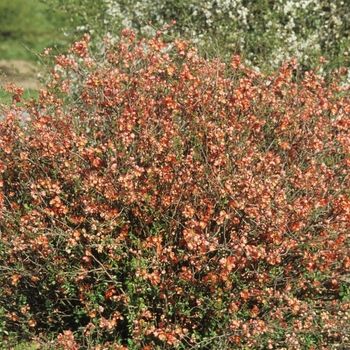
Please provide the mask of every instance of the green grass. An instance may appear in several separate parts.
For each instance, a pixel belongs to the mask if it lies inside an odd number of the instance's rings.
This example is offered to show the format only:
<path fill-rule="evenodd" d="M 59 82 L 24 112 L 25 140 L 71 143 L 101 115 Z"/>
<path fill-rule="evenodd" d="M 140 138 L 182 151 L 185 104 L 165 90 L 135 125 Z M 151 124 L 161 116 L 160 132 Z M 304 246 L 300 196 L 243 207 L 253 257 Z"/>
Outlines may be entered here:
<path fill-rule="evenodd" d="M 23 95 L 23 102 L 28 101 L 31 99 L 35 99 L 37 100 L 39 95 L 38 91 L 34 89 L 25 89 Z M 0 89 L 0 104 L 10 104 L 12 100 L 12 94 L 8 92 L 4 89 Z"/>
<path fill-rule="evenodd" d="M 69 16 L 53 9 L 38 0 L 13 0 L 10 2 L 0 2 L 0 58 L 3 60 L 19 60 L 37 61 L 36 52 L 42 52 L 45 47 L 56 47 L 60 50 L 64 50 L 71 42 L 71 38 L 65 36 L 61 30 L 61 28 L 69 26 Z"/>
<path fill-rule="evenodd" d="M 19 342 L 15 340 L 15 337 L 9 337 L 9 339 L 4 340 L 0 340 L 0 345 L 1 349 L 18 350 L 48 350 L 52 348 L 49 344 L 45 345 L 38 342 L 33 341 L 31 342 Z"/>

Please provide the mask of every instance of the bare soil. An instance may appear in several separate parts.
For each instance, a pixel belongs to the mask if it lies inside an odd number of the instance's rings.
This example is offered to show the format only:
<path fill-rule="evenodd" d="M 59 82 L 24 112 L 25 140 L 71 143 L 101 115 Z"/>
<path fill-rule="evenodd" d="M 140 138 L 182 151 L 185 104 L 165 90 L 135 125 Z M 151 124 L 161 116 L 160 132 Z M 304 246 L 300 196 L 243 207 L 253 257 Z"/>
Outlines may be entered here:
<path fill-rule="evenodd" d="M 7 82 L 12 82 L 24 88 L 37 89 L 42 88 L 37 75 L 39 71 L 38 67 L 34 64 L 28 61 L 14 60 L 10 61 L 0 60 L 0 88 L 6 88 Z"/>

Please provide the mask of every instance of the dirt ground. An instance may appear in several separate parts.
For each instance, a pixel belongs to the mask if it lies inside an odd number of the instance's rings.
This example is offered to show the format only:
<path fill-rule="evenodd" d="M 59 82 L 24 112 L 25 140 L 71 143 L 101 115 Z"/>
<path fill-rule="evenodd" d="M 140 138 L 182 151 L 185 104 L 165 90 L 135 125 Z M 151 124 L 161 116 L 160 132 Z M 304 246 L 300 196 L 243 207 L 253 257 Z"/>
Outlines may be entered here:
<path fill-rule="evenodd" d="M 10 61 L 0 60 L 0 88 L 6 88 L 7 82 L 13 82 L 22 87 L 26 89 L 28 88 L 33 89 L 38 89 L 42 87 L 38 79 L 37 75 L 39 71 L 37 66 L 31 62 L 16 60 Z"/>

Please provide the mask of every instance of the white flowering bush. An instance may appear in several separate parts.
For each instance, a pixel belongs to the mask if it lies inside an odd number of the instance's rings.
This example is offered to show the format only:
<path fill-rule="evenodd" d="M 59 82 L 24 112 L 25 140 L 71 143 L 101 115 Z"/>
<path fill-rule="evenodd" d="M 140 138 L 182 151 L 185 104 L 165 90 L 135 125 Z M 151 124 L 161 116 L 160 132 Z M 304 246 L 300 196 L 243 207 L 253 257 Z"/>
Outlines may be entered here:
<path fill-rule="evenodd" d="M 99 0 L 92 2 L 85 0 L 69 0 L 60 5 L 60 0 L 45 0 L 53 6 L 57 6 L 79 18 L 77 32 L 87 32 L 97 39 L 105 37 L 115 41 L 122 28 L 127 27 L 143 35 L 154 35 L 157 29 L 174 20 L 178 23 L 167 32 L 171 37 L 180 35 L 186 37 L 202 47 L 203 51 L 209 55 L 229 56 L 237 53 L 243 56 L 247 64 L 265 70 L 272 70 L 291 57 L 296 57 L 304 71 L 316 65 L 320 56 L 325 56 L 332 68 L 348 63 L 346 55 L 350 48 L 350 10 L 345 1 L 315 0 L 208 0 L 204 2 L 197 0 Z"/>

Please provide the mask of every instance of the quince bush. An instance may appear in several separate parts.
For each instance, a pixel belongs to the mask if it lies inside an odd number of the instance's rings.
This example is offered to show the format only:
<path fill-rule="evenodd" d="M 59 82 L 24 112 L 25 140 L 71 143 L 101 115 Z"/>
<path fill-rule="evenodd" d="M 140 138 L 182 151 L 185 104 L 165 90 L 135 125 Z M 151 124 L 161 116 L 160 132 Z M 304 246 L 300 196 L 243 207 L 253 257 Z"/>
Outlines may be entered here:
<path fill-rule="evenodd" d="M 58 57 L 46 90 L 41 90 L 39 100 L 25 103 L 30 117 L 23 127 L 18 119 L 22 109 L 19 103 L 22 89 L 10 84 L 14 104 L 2 107 L 5 118 L 0 121 L 0 286 L 0 316 L 4 334 L 15 332 L 23 337 L 55 334 L 57 348 L 171 349 L 256 348 L 329 348 L 350 343 L 350 239 L 350 108 L 348 88 L 340 86 L 345 69 L 335 71 L 327 84 L 316 72 L 308 71 L 300 78 L 296 60 L 285 62 L 277 72 L 267 76 L 245 67 L 238 56 L 232 56 L 230 64 L 200 57 L 196 49 L 180 38 L 165 44 L 159 31 L 154 38 L 137 41 L 133 32 L 125 28 L 117 46 L 107 41 L 101 56 L 90 53 L 88 36 L 73 45 L 69 55 Z"/>

